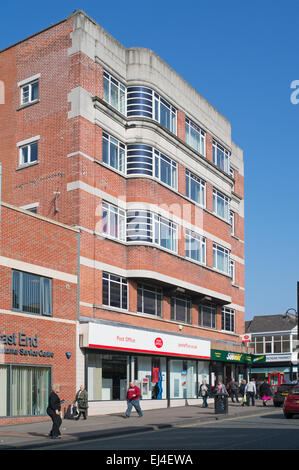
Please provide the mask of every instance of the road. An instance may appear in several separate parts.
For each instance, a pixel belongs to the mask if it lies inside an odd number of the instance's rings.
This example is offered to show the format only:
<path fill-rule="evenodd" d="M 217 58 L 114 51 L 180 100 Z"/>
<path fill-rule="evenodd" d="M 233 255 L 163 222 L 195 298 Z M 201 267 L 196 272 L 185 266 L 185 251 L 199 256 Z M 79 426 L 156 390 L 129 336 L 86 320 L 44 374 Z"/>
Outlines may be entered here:
<path fill-rule="evenodd" d="M 155 450 L 280 450 L 299 450 L 299 416 L 289 420 L 284 418 L 282 412 L 274 410 L 272 414 L 220 419 L 205 423 L 195 423 L 169 429 L 139 433 L 134 435 L 109 438 L 103 438 L 72 443 L 63 443 L 58 441 L 57 445 L 46 448 L 50 450 Z"/>

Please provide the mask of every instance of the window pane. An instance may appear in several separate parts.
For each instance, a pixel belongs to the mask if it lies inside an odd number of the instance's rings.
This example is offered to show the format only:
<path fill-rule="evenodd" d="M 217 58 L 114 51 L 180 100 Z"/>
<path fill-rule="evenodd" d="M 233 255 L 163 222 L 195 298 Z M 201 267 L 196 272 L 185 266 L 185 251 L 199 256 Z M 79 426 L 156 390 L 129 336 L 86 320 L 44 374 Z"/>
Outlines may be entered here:
<path fill-rule="evenodd" d="M 20 309 L 20 273 L 16 271 L 13 271 L 12 276 L 13 276 L 12 281 L 12 308 L 15 309 Z"/>
<path fill-rule="evenodd" d="M 22 281 L 23 287 L 23 311 L 34 313 L 41 313 L 40 296 L 40 278 L 37 276 L 24 273 L 23 272 L 23 283 Z"/>
<path fill-rule="evenodd" d="M 37 161 L 37 154 L 38 148 L 38 144 L 37 142 L 30 144 L 30 160 L 31 162 L 36 161 Z"/>
<path fill-rule="evenodd" d="M 33 101 L 38 99 L 38 90 L 39 86 L 38 81 L 34 83 L 31 86 L 31 100 Z"/>
<path fill-rule="evenodd" d="M 110 305 L 113 307 L 121 308 L 121 292 L 120 285 L 119 283 L 111 282 L 110 283 Z"/>

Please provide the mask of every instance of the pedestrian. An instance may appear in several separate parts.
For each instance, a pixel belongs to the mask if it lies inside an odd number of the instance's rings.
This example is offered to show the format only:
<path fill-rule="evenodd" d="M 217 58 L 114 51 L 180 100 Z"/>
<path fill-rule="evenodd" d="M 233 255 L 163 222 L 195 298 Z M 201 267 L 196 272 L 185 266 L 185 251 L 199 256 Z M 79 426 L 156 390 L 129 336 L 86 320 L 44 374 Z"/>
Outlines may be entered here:
<path fill-rule="evenodd" d="M 246 395 L 245 393 L 246 381 L 244 378 L 243 380 L 239 387 L 239 392 L 242 398 L 242 405 L 240 406 L 244 407 L 246 403 Z"/>
<path fill-rule="evenodd" d="M 252 378 L 246 385 L 245 390 L 246 396 L 246 400 L 247 406 L 250 406 L 250 399 L 252 402 L 252 406 L 255 406 L 255 402 L 256 388 L 255 380 Z"/>
<path fill-rule="evenodd" d="M 203 399 L 203 402 L 202 407 L 204 408 L 208 408 L 207 399 L 209 395 L 209 390 L 208 386 L 206 382 L 206 380 L 203 380 L 200 386 L 199 391 L 199 397 L 200 395 Z"/>
<path fill-rule="evenodd" d="M 60 439 L 61 437 L 60 429 L 59 429 L 62 423 L 61 414 L 61 401 L 57 393 L 58 391 L 58 386 L 56 385 L 52 385 L 51 394 L 50 392 L 47 410 L 47 414 L 51 417 L 53 425 L 49 435 L 52 439 Z"/>
<path fill-rule="evenodd" d="M 227 396 L 228 394 L 228 393 L 223 383 L 221 382 L 223 381 L 218 381 L 218 385 L 215 388 L 215 395 L 222 395 Z"/>
<path fill-rule="evenodd" d="M 238 395 L 239 388 L 238 384 L 233 377 L 231 381 L 229 384 L 229 389 L 231 393 L 231 396 L 232 402 L 235 402 L 234 398 L 236 398 L 236 402 L 240 403 L 239 402 Z"/>
<path fill-rule="evenodd" d="M 263 406 L 266 406 L 267 402 L 268 401 L 270 400 L 272 395 L 273 395 L 271 388 L 266 378 L 265 378 L 263 383 L 260 386 L 260 391 L 259 389 L 261 399 L 263 400 Z"/>
<path fill-rule="evenodd" d="M 129 387 L 127 391 L 127 409 L 124 417 L 129 419 L 131 412 L 133 406 L 141 418 L 143 415 L 140 404 L 140 400 L 141 392 L 138 386 L 135 385 L 133 381 L 129 383 Z"/>
<path fill-rule="evenodd" d="M 78 416 L 74 419 L 79 420 L 82 413 L 84 420 L 88 419 L 87 418 L 86 413 L 87 415 L 88 403 L 88 392 L 85 390 L 84 385 L 81 385 L 79 389 L 76 394 L 75 401 L 73 402 L 77 404 Z"/>

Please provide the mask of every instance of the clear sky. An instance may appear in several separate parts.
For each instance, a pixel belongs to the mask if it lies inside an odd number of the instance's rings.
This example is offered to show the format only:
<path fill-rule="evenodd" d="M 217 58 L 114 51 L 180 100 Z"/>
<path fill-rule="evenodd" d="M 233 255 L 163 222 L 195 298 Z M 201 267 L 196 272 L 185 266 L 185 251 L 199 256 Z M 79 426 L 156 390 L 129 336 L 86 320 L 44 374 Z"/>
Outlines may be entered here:
<path fill-rule="evenodd" d="M 280 1 L 276 0 L 217 0 L 209 1 L 198 0 L 185 2 L 173 0 L 125 1 L 66 0 L 46 2 L 29 0 L 2 2 L 0 21 L 0 50 L 65 18 L 76 9 L 83 10 L 126 47 L 140 46 L 152 49 L 231 122 L 233 141 L 244 150 L 245 170 L 245 196 L 246 320 L 256 315 L 284 313 L 288 308 L 297 308 L 296 289 L 299 278 L 298 236 L 299 232 L 298 208 L 299 154 L 299 104 L 291 104 L 291 83 L 299 78 L 299 0 Z"/>

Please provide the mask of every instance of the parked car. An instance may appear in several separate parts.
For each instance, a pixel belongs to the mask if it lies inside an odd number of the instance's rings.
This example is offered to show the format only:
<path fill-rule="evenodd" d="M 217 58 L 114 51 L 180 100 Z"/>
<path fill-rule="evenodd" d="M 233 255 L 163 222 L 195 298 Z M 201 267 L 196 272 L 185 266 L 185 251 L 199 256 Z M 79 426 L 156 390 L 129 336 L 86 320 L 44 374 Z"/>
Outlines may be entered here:
<path fill-rule="evenodd" d="M 295 387 L 296 384 L 292 383 L 286 383 L 278 386 L 276 391 L 274 392 L 273 397 L 273 403 L 275 407 L 279 407 L 283 405 L 285 400 L 285 399 L 292 388 Z"/>
<path fill-rule="evenodd" d="M 297 385 L 298 386 L 293 386 L 293 387 L 289 392 L 284 402 L 283 408 L 284 416 L 287 418 L 292 418 L 294 414 L 299 414 L 299 386 Z"/>

